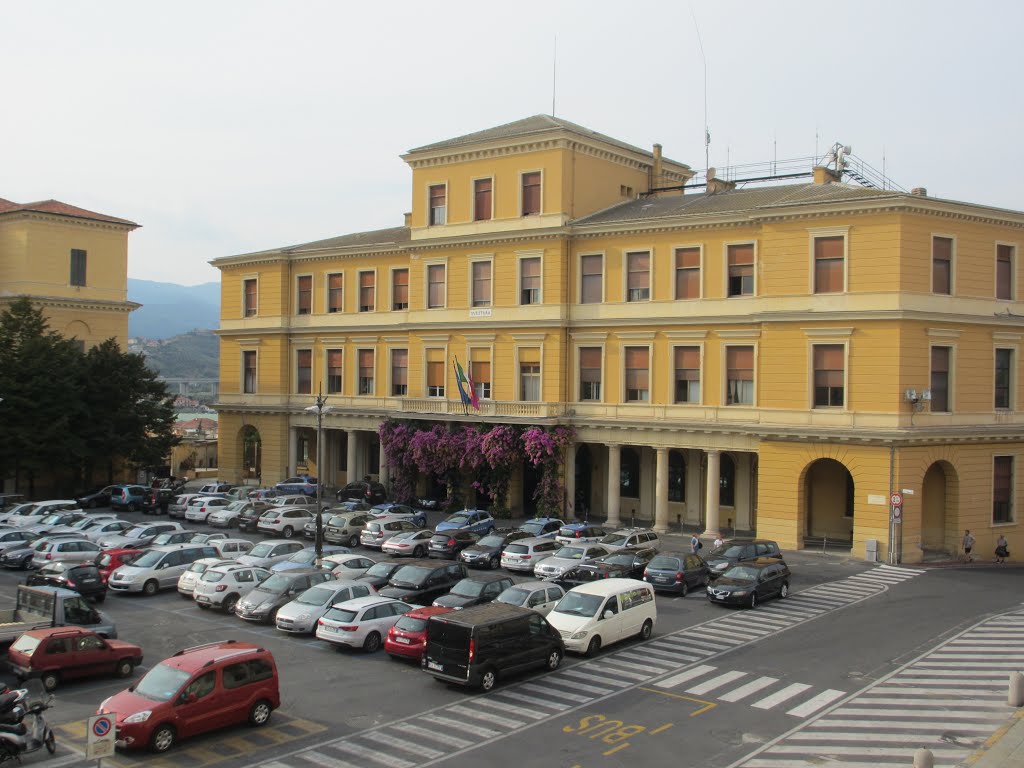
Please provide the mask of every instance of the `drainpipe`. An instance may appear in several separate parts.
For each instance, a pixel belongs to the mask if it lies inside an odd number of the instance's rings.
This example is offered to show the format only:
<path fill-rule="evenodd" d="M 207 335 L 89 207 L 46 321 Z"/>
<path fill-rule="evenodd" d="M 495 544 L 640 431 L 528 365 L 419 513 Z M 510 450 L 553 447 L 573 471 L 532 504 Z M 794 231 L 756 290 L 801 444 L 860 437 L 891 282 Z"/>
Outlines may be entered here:
<path fill-rule="evenodd" d="M 894 545 L 895 541 L 895 526 L 890 505 L 889 535 L 888 548 L 888 560 L 889 564 L 894 565 L 898 562 Z M 894 489 L 894 468 L 895 446 L 891 444 L 890 448 L 889 471 L 889 498 L 891 499 Z"/>

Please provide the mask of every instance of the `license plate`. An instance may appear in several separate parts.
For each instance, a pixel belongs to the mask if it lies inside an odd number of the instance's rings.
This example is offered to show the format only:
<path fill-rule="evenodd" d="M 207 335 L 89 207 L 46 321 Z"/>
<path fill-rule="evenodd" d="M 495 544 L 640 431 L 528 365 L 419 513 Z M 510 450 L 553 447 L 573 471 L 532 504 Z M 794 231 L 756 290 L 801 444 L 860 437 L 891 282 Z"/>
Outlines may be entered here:
<path fill-rule="evenodd" d="M 400 636 L 395 638 L 395 642 L 402 644 L 407 644 L 405 645 L 411 644 L 411 640 L 409 638 Z"/>
<path fill-rule="evenodd" d="M 438 550 L 443 549 L 443 545 L 430 544 L 430 549 Z"/>
<path fill-rule="evenodd" d="M 655 583 L 664 584 L 668 584 L 672 583 L 672 579 L 665 577 L 657 577 L 653 579 Z"/>
<path fill-rule="evenodd" d="M 205 596 L 197 595 L 195 598 L 196 602 L 205 603 L 209 603 L 210 599 L 209 598 Z"/>
<path fill-rule="evenodd" d="M 431 661 L 428 661 L 426 665 L 428 669 L 439 671 L 443 671 L 443 665 L 439 663 Z"/>

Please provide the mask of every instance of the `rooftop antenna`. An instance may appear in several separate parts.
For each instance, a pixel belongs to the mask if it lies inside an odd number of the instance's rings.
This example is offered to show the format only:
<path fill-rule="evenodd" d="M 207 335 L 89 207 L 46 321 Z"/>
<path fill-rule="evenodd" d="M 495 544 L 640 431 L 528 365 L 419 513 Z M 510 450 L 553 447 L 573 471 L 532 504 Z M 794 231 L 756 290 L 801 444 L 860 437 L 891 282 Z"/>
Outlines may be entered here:
<path fill-rule="evenodd" d="M 556 113 L 557 74 L 557 32 L 554 36 L 553 55 L 552 91 L 552 103 L 551 114 L 553 118 Z"/>
<path fill-rule="evenodd" d="M 705 133 L 704 141 L 705 145 L 705 168 L 710 168 L 709 153 L 709 146 L 711 140 L 708 121 L 707 77 L 707 68 L 705 52 L 703 48 L 702 37 L 692 5 L 690 5 L 690 10 L 697 34 L 700 53 L 702 57 L 703 71 L 703 89 L 704 111 Z"/>

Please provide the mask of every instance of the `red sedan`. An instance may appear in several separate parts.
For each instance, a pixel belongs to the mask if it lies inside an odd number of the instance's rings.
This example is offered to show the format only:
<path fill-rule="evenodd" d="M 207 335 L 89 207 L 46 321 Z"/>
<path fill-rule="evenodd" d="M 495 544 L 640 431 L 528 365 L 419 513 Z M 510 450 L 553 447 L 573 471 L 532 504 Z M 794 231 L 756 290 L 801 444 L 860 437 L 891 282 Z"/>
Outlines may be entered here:
<path fill-rule="evenodd" d="M 411 659 L 420 661 L 425 651 L 427 622 L 430 617 L 450 612 L 453 608 L 439 607 L 423 607 L 411 611 L 405 614 L 389 630 L 384 642 L 384 650 L 393 657 Z"/>

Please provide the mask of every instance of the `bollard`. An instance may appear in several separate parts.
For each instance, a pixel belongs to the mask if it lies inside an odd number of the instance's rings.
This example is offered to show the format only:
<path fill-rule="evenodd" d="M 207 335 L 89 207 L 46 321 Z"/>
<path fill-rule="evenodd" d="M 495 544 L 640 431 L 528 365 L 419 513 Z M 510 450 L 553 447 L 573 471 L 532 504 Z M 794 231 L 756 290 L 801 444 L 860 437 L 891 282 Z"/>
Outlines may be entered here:
<path fill-rule="evenodd" d="M 1010 673 L 1009 678 L 1007 704 L 1012 707 L 1019 707 L 1024 706 L 1024 674 L 1015 671 Z"/>
<path fill-rule="evenodd" d="M 915 751 L 913 766 L 915 768 L 934 768 L 934 756 L 930 749 L 922 748 Z"/>

